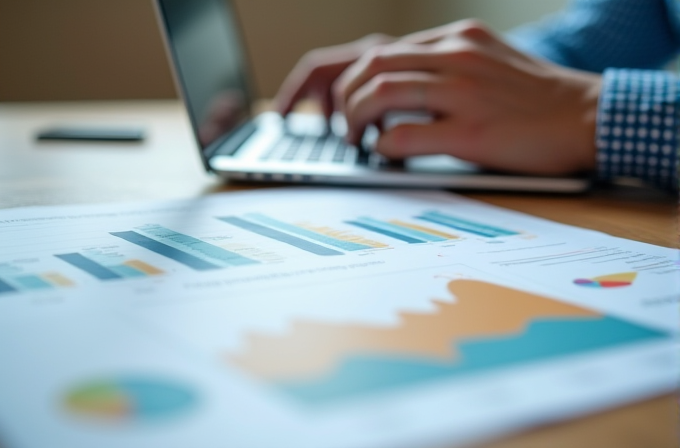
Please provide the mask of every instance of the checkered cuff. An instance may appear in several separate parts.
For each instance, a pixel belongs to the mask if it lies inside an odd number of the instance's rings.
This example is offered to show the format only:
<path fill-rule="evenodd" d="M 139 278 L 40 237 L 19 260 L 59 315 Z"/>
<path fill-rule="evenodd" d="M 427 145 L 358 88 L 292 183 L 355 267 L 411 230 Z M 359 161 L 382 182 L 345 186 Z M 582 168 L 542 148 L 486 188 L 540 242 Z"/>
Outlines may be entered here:
<path fill-rule="evenodd" d="M 680 81 L 670 73 L 659 71 L 609 69 L 605 72 L 599 107 L 597 137 L 599 178 L 612 179 L 618 177 L 636 177 L 663 188 L 678 190 L 678 156 L 680 140 Z"/>

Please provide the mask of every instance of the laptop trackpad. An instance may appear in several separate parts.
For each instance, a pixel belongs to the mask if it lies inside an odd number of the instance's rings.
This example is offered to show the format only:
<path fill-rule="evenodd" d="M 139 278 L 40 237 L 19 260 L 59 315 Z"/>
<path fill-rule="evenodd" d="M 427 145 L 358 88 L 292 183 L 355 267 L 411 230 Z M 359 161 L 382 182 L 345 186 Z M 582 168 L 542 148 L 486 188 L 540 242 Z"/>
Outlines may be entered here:
<path fill-rule="evenodd" d="M 434 155 L 432 156 L 423 156 L 408 158 L 404 163 L 406 171 L 415 173 L 446 174 L 452 173 L 465 174 L 477 173 L 481 170 L 475 165 L 447 155 Z"/>

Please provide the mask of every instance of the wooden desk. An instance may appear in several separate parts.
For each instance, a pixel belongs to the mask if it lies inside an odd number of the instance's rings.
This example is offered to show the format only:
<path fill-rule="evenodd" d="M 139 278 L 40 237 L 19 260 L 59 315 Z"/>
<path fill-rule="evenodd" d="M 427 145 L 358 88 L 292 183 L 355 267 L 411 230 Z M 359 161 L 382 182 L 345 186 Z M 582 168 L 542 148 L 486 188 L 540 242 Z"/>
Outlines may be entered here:
<path fill-rule="evenodd" d="M 167 102 L 0 105 L 0 208 L 34 205 L 87 203 L 196 197 L 218 191 L 229 191 L 253 187 L 224 184 L 204 172 L 197 157 L 187 120 L 179 103 Z M 587 195 L 562 197 L 533 195 L 473 194 L 468 196 L 498 205 L 565 223 L 585 227 L 636 240 L 664 246 L 676 246 L 678 241 L 674 220 L 676 206 L 674 198 L 661 192 L 641 188 L 618 186 L 599 190 Z M 575 447 L 622 448 L 674 448 L 678 446 L 679 426 L 677 397 L 665 396 L 604 413 L 534 430 L 493 443 L 487 448 L 571 448 Z M 37 130 L 57 124 L 81 124 L 140 124 L 148 130 L 150 136 L 144 144 L 102 144 L 36 143 L 33 137 Z"/>

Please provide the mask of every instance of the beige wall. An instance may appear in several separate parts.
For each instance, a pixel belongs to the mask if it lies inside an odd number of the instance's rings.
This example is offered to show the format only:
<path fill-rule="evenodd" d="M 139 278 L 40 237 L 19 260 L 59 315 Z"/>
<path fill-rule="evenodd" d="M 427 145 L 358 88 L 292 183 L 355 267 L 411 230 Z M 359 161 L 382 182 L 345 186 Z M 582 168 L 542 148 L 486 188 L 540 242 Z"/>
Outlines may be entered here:
<path fill-rule="evenodd" d="M 116 99 L 131 98 L 166 98 L 174 95 L 150 0 L 0 0 L 0 101 Z M 374 31 L 392 34 L 401 34 L 461 18 L 474 16 L 481 17 L 497 29 L 504 30 L 528 20 L 532 20 L 560 7 L 567 0 L 236 0 L 243 22 L 259 93 L 264 96 L 273 95 L 282 79 L 298 58 L 308 49 L 355 39 Z"/>
<path fill-rule="evenodd" d="M 427 0 L 425 9 L 419 6 L 423 3 L 417 1 L 409 2 L 409 16 L 412 24 L 418 27 L 423 27 L 446 23 L 451 20 L 475 17 L 482 19 L 495 29 L 501 32 L 509 30 L 524 23 L 537 20 L 560 9 L 570 1 L 568 0 Z"/>

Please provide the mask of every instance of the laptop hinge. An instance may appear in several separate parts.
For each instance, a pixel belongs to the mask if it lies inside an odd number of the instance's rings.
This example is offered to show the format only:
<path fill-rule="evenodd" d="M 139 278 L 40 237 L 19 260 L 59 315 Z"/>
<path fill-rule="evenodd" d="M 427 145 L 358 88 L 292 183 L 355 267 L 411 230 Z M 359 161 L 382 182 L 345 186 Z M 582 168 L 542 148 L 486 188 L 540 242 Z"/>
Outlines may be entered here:
<path fill-rule="evenodd" d="M 208 160 L 216 155 L 224 155 L 229 156 L 234 155 L 243 144 L 254 134 L 257 129 L 256 121 L 248 120 L 229 133 L 223 136 L 206 148 L 204 155 Z"/>

